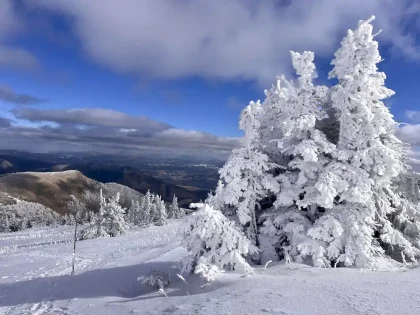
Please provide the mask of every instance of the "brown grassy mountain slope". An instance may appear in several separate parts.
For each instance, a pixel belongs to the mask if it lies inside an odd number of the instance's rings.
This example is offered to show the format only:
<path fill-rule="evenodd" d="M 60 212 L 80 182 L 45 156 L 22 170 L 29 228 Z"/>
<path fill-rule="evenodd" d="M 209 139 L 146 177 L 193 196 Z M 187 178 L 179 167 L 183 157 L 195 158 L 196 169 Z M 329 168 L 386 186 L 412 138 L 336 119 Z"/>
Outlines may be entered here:
<path fill-rule="evenodd" d="M 102 184 L 84 176 L 78 171 L 72 171 L 39 173 L 37 172 L 30 172 L 7 174 L 0 177 L 0 191 L 3 195 L 7 195 L 27 201 L 39 203 L 52 209 L 61 214 L 67 213 L 67 203 L 70 195 L 74 195 L 81 200 L 85 191 L 98 191 L 102 186 Z"/>

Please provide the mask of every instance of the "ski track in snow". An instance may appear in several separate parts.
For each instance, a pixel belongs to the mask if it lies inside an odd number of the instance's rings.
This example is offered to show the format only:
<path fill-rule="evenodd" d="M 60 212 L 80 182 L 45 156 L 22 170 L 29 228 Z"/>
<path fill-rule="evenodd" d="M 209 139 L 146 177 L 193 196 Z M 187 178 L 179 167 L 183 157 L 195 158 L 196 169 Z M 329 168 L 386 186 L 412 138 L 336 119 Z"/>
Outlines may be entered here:
<path fill-rule="evenodd" d="M 76 274 L 71 277 L 72 243 L 73 227 L 41 228 L 14 233 L 0 234 L 0 315 L 31 314 L 37 315 L 48 314 L 64 315 L 95 314 L 187 315 L 192 314 L 214 315 L 235 314 L 245 315 L 268 314 L 278 315 L 335 314 L 366 314 L 373 315 L 396 314 L 420 314 L 420 268 L 405 271 L 377 272 L 352 269 L 319 269 L 296 264 L 271 263 L 265 271 L 264 266 L 257 267 L 254 275 L 245 276 L 239 273 L 225 273 L 218 280 L 203 287 L 203 282 L 196 276 L 185 276 L 187 284 L 176 276 L 179 271 L 179 262 L 187 252 L 179 246 L 177 230 L 181 220 L 175 220 L 165 226 L 134 229 L 124 236 L 83 241 L 77 243 Z M 136 281 L 137 277 L 148 273 L 152 268 L 171 273 L 171 284 L 165 289 L 166 297 Z"/>

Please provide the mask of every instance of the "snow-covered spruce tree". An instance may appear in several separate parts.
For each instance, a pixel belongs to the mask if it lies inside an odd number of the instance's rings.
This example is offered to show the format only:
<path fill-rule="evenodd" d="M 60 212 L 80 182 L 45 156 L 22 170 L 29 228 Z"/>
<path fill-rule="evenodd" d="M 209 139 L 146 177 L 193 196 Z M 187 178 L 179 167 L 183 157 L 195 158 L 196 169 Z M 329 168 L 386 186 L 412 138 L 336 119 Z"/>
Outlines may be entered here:
<path fill-rule="evenodd" d="M 4 212 L 3 211 L 2 218 L 0 227 L 0 231 L 3 232 L 10 232 L 10 226 L 9 219 L 8 215 Z"/>
<path fill-rule="evenodd" d="M 184 210 L 183 209 L 179 207 L 177 198 L 174 194 L 172 201 L 172 202 L 168 209 L 168 217 L 170 218 L 174 218 L 176 219 L 184 216 L 185 214 Z"/>
<path fill-rule="evenodd" d="M 404 162 L 403 145 L 395 136 L 397 125 L 391 113 L 382 101 L 395 93 L 384 86 L 385 74 L 378 71 L 377 65 L 381 60 L 377 44 L 372 33 L 373 28 L 370 23 L 374 17 L 366 21 L 361 21 L 355 31 L 349 31 L 341 43 L 341 47 L 336 53 L 333 62 L 334 68 L 330 73 L 330 78 L 337 78 L 340 82 L 332 89 L 331 96 L 332 105 L 336 110 L 340 125 L 340 130 L 336 155 L 338 162 L 327 166 L 325 176 L 317 186 L 326 193 L 334 189 L 334 204 L 313 230 L 309 232 L 313 238 L 327 242 L 326 257 L 337 262 L 342 262 L 346 265 L 355 265 L 361 267 L 375 267 L 383 254 L 388 253 L 394 258 L 414 261 L 420 254 L 418 247 L 419 233 L 418 218 L 411 218 L 417 227 L 417 233 L 406 233 L 396 221 L 394 217 L 406 203 L 393 186 L 393 182 L 407 168 Z M 328 228 L 343 231 L 331 238 L 326 232 Z M 327 252 L 332 242 L 334 248 L 333 255 Z"/>
<path fill-rule="evenodd" d="M 102 201 L 100 211 L 97 218 L 96 222 L 93 222 L 91 225 L 81 232 L 80 239 L 87 239 L 101 237 L 113 237 L 125 234 L 129 227 L 128 226 L 124 219 L 124 214 L 125 210 L 119 204 L 119 192 L 117 195 L 107 200 L 103 197 L 101 197 Z"/>
<path fill-rule="evenodd" d="M 67 207 L 70 213 L 70 214 L 75 215 L 78 213 L 79 218 L 85 218 L 87 213 L 86 204 L 73 195 L 70 195 L 70 197 L 67 203 Z"/>
<path fill-rule="evenodd" d="M 298 76 L 298 83 L 289 82 L 284 77 L 278 78 L 277 88 L 273 91 L 279 91 L 279 85 L 283 86 L 281 93 L 267 93 L 267 100 L 263 103 L 271 106 L 263 110 L 278 108 L 275 112 L 279 115 L 275 133 L 280 138 L 271 140 L 276 140 L 279 153 L 274 156 L 282 162 L 284 170 L 276 177 L 280 184 L 280 190 L 276 197 L 274 204 L 276 211 L 266 212 L 261 219 L 263 223 L 262 233 L 269 237 L 271 244 L 281 256 L 290 255 L 296 258 L 299 254 L 298 246 L 308 238 L 306 234 L 314 221 L 322 215 L 324 209 L 319 207 L 317 200 L 321 193 L 315 186 L 320 174 L 331 160 L 331 154 L 335 149 L 335 145 L 330 142 L 322 131 L 317 129 L 317 123 L 326 117 L 321 108 L 327 97 L 327 88 L 323 86 L 314 86 L 312 82 L 315 73 L 314 56 L 312 52 L 297 53 L 291 52 L 293 66 Z M 282 95 L 273 99 L 273 95 Z M 275 123 L 273 117 L 270 122 Z M 265 116 L 270 114 L 266 111 Z"/>
<path fill-rule="evenodd" d="M 225 217 L 221 211 L 215 210 L 210 206 L 206 204 L 191 204 L 190 207 L 198 207 L 198 210 L 191 215 L 181 227 L 180 231 L 182 235 L 182 245 L 190 252 L 190 256 L 185 258 L 183 266 L 183 272 L 200 274 L 207 281 L 212 281 L 217 277 L 222 270 L 242 270 L 248 273 L 252 273 L 253 269 L 243 258 L 249 254 L 255 254 L 258 250 L 234 224 L 234 223 Z"/>
<path fill-rule="evenodd" d="M 136 204 L 134 200 L 131 200 L 131 204 L 129 208 L 127 209 L 126 216 L 125 218 L 126 222 L 133 223 L 135 219 L 136 213 Z"/>
<path fill-rule="evenodd" d="M 220 207 L 229 206 L 234 207 L 239 221 L 244 228 L 248 237 L 254 244 L 258 245 L 258 232 L 257 227 L 256 208 L 259 208 L 259 201 L 267 196 L 268 192 L 278 192 L 279 188 L 278 182 L 269 171 L 271 167 L 268 157 L 260 149 L 259 129 L 260 125 L 258 118 L 261 108 L 260 101 L 250 103 L 242 112 L 239 126 L 244 132 L 244 136 L 240 148 L 234 149 L 227 162 L 219 172 L 221 181 L 218 187 L 214 202 Z"/>
<path fill-rule="evenodd" d="M 331 77 L 338 78 L 338 84 L 326 93 L 325 88 L 313 87 L 311 80 L 314 68 L 312 53 L 292 54 L 293 64 L 299 76 L 298 85 L 292 84 L 283 77 L 278 78 L 277 85 L 268 92 L 259 115 L 259 136 L 255 146 L 268 157 L 267 164 L 275 166 L 269 170 L 280 180 L 281 189 L 272 208 L 263 212 L 264 231 L 272 237 L 271 243 L 279 249 L 283 248 L 285 256 L 293 260 L 319 266 L 330 266 L 385 267 L 392 259 L 404 262 L 413 261 L 419 256 L 420 238 L 419 209 L 415 207 L 418 194 L 416 189 L 409 190 L 411 172 L 405 161 L 403 150 L 404 145 L 395 137 L 396 123 L 382 100 L 394 93 L 384 87 L 385 74 L 378 72 L 376 64 L 380 62 L 377 42 L 373 40 L 371 20 L 360 22 L 356 31 L 350 31 L 337 52 Z M 221 177 L 216 195 L 209 198 L 212 205 L 231 205 L 237 213 L 239 202 L 226 202 L 226 196 L 242 201 L 246 198 L 239 194 L 226 194 L 226 187 L 234 183 L 229 192 L 235 192 L 244 177 L 242 171 L 230 172 L 228 180 Z M 324 112 L 331 115 L 326 119 L 333 123 L 331 128 L 327 128 Z M 277 139 L 278 148 L 267 144 Z M 263 188 L 261 194 L 270 194 L 268 189 Z"/>
<path fill-rule="evenodd" d="M 150 222 L 156 222 L 158 217 L 158 208 L 160 201 L 160 196 L 153 194 L 151 194 L 150 199 Z"/>
<path fill-rule="evenodd" d="M 157 225 L 161 225 L 165 224 L 168 217 L 168 216 L 165 203 L 164 200 L 160 199 L 160 197 L 159 197 L 156 202 L 157 215 L 155 218 L 155 224 Z"/>
<path fill-rule="evenodd" d="M 138 225 L 147 225 L 151 223 L 151 214 L 152 208 L 151 210 L 152 204 L 152 196 L 149 190 L 148 190 L 146 194 L 144 196 L 142 200 L 142 202 L 140 206 L 140 216 Z"/>
<path fill-rule="evenodd" d="M 69 213 L 68 215 L 69 221 L 67 223 L 68 225 L 72 225 L 72 226 L 76 224 L 76 218 L 74 214 Z"/>
<path fill-rule="evenodd" d="M 304 231 L 302 225 L 308 229 L 294 240 L 296 251 L 292 253 L 295 259 L 300 260 L 311 256 L 311 263 L 317 266 L 327 266 L 341 264 L 348 266 L 353 265 L 360 267 L 385 267 L 383 257 L 384 253 L 390 254 L 394 259 L 415 261 L 415 257 L 419 255 L 418 244 L 419 233 L 418 214 L 416 218 L 409 202 L 401 198 L 392 183 L 406 168 L 403 161 L 402 144 L 394 135 L 396 125 L 390 113 L 381 100 L 393 94 L 383 86 L 385 75 L 377 70 L 376 64 L 380 61 L 377 42 L 373 41 L 372 28 L 368 21 L 361 22 L 354 32 L 350 31 L 337 52 L 331 77 L 337 77 L 340 81 L 331 91 L 331 102 L 341 125 L 336 149 L 332 155 L 335 159 L 326 165 L 313 187 L 316 193 L 313 200 L 326 211 L 311 226 L 302 221 L 294 230 L 299 232 Z M 277 222 L 284 230 L 293 225 Z"/>
<path fill-rule="evenodd" d="M 142 225 L 143 219 L 142 209 L 141 204 L 143 201 L 143 199 L 136 199 L 138 200 L 133 200 L 132 199 L 130 208 L 127 210 L 126 219 L 127 222 L 130 222 L 137 226 Z"/>
<path fill-rule="evenodd" d="M 288 96 L 284 103 L 283 118 L 281 122 L 282 137 L 276 141 L 282 155 L 288 157 L 287 171 L 277 177 L 281 185 L 280 191 L 277 195 L 276 206 L 291 206 L 296 205 L 299 209 L 304 208 L 315 217 L 316 206 L 312 207 L 316 202 L 316 197 L 319 193 L 314 186 L 319 174 L 329 162 L 331 153 L 335 150 L 335 146 L 329 142 L 324 134 L 316 128 L 316 122 L 323 119 L 325 114 L 320 109 L 326 94 L 326 87 L 315 87 L 312 82 L 315 70 L 313 62 L 315 55 L 311 52 L 305 52 L 301 54 L 291 51 L 292 62 L 298 76 L 298 84 L 294 85 L 290 82 L 283 80 L 287 88 Z"/>

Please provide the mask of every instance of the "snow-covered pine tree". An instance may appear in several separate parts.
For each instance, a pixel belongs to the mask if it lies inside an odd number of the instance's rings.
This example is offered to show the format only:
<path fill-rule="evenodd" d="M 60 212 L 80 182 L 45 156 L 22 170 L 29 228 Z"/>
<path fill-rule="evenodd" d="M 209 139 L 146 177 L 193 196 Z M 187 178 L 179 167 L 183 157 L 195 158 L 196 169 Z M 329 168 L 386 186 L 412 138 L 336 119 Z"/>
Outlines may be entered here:
<path fill-rule="evenodd" d="M 69 225 L 73 225 L 72 226 L 76 224 L 76 219 L 74 214 L 69 213 L 68 216 L 69 220 L 67 224 Z"/>
<path fill-rule="evenodd" d="M 28 217 L 25 215 L 24 215 L 21 220 L 21 228 L 19 229 L 24 230 L 28 228 L 29 228 L 29 224 Z"/>
<path fill-rule="evenodd" d="M 129 214 L 127 216 L 131 222 L 136 226 L 141 225 L 141 221 L 142 217 L 140 204 L 139 200 L 134 200 L 136 201 L 132 201 L 132 204 L 129 210 Z"/>
<path fill-rule="evenodd" d="M 223 182 L 219 184 L 217 193 L 213 202 L 222 207 L 227 206 L 231 206 L 235 208 L 239 221 L 244 227 L 247 235 L 254 244 L 258 244 L 258 232 L 257 227 L 256 208 L 259 208 L 259 201 L 267 196 L 268 192 L 276 193 L 279 189 L 278 183 L 271 173 L 269 172 L 271 167 L 267 155 L 260 151 L 260 145 L 259 132 L 260 124 L 258 118 L 261 108 L 260 101 L 252 102 L 243 110 L 240 120 L 240 128 L 245 132 L 240 148 L 234 149 L 231 155 L 226 163 L 220 171 L 220 177 Z"/>
<path fill-rule="evenodd" d="M 139 225 L 147 225 L 151 223 L 151 214 L 152 208 L 151 210 L 152 204 L 152 196 L 149 190 L 148 190 L 146 194 L 144 196 L 141 203 L 140 208 L 141 213 Z"/>
<path fill-rule="evenodd" d="M 281 97 L 273 98 L 273 92 L 267 94 L 268 99 L 263 103 L 279 109 L 275 112 L 280 115 L 275 134 L 280 136 L 276 141 L 279 153 L 273 156 L 279 158 L 284 170 L 276 177 L 280 184 L 280 190 L 276 197 L 274 204 L 277 211 L 267 212 L 262 216 L 263 225 L 262 232 L 271 239 L 271 244 L 281 256 L 288 255 L 296 258 L 299 254 L 298 245 L 307 238 L 306 233 L 314 221 L 320 216 L 323 211 L 317 203 L 320 193 L 315 186 L 320 174 L 331 160 L 331 154 L 335 149 L 335 145 L 330 142 L 322 131 L 317 129 L 317 122 L 325 118 L 325 114 L 322 110 L 322 105 L 326 100 L 327 88 L 323 86 L 314 86 L 312 82 L 315 73 L 314 54 L 306 51 L 302 54 L 291 52 L 293 66 L 298 76 L 298 83 L 289 82 L 284 77 L 280 77 L 282 87 Z M 279 90 L 280 83 L 278 83 L 275 91 Z M 274 104 L 277 99 L 278 105 Z M 276 120 L 271 119 L 272 123 Z M 270 113 L 266 112 L 266 116 Z"/>
<path fill-rule="evenodd" d="M 174 194 L 172 201 L 172 202 L 168 209 L 168 217 L 170 218 L 174 218 L 176 219 L 181 217 L 185 215 L 184 211 L 183 209 L 179 207 L 177 198 Z"/>
<path fill-rule="evenodd" d="M 252 273 L 253 269 L 243 258 L 249 254 L 254 254 L 259 250 L 246 237 L 243 232 L 236 228 L 233 222 L 226 218 L 221 211 L 215 210 L 210 206 L 206 204 L 191 204 L 190 207 L 198 207 L 198 210 L 192 214 L 182 226 L 180 230 L 182 235 L 182 245 L 190 252 L 190 256 L 186 257 L 183 266 L 183 272 L 200 274 L 205 280 L 210 281 L 214 280 L 222 270 L 233 270 L 242 269 L 248 273 Z"/>
<path fill-rule="evenodd" d="M 409 234 L 395 218 L 397 213 L 405 212 L 405 216 L 410 216 L 406 203 L 397 192 L 392 183 L 406 169 L 403 153 L 403 144 L 394 136 L 397 125 L 391 113 L 382 101 L 395 93 L 384 86 L 385 74 L 378 71 L 377 65 L 381 60 L 377 44 L 372 33 L 371 17 L 368 21 L 361 21 L 355 31 L 349 31 L 341 43 L 341 48 L 336 52 L 330 77 L 338 79 L 338 84 L 332 89 L 331 96 L 332 107 L 336 109 L 337 117 L 340 123 L 340 129 L 337 150 L 333 155 L 339 160 L 329 164 L 324 171 L 324 175 L 315 186 L 323 195 L 323 202 L 326 209 L 325 213 L 307 233 L 314 239 L 322 242 L 320 256 L 332 262 L 361 267 L 383 267 L 383 253 L 389 253 L 394 259 L 415 261 L 420 254 L 419 247 L 419 221 L 413 215 L 403 223 L 411 222 L 412 227 Z"/>
<path fill-rule="evenodd" d="M 305 208 L 312 216 L 316 216 L 316 197 L 319 193 L 314 186 L 319 173 L 323 170 L 326 164 L 331 160 L 330 155 L 335 150 L 335 146 L 329 142 L 324 134 L 316 128 L 316 122 L 323 119 L 325 114 L 321 110 L 322 102 L 325 98 L 327 88 L 323 86 L 314 86 L 312 82 L 315 73 L 314 54 L 306 51 L 302 54 L 291 52 L 292 62 L 298 76 L 298 84 L 296 85 L 283 79 L 287 93 L 287 99 L 283 101 L 284 106 L 281 124 L 282 137 L 276 141 L 283 156 L 288 158 L 287 171 L 277 177 L 281 184 L 281 191 L 277 194 L 276 205 L 281 206 L 290 206 L 295 205 L 300 209 Z"/>
<path fill-rule="evenodd" d="M 129 222 L 133 223 L 135 225 L 142 225 L 143 223 L 142 205 L 144 201 L 144 198 L 138 198 L 140 199 L 133 200 L 131 201 L 131 205 L 129 209 L 127 211 L 126 217 L 126 221 Z"/>
<path fill-rule="evenodd" d="M 264 161 L 269 167 L 264 173 L 273 174 L 280 179 L 281 191 L 276 197 L 275 207 L 263 211 L 264 229 L 272 236 L 271 243 L 292 259 L 318 266 L 353 265 L 360 267 L 382 267 L 384 261 L 391 261 L 383 254 L 389 254 L 393 259 L 405 262 L 414 261 L 420 254 L 420 228 L 419 209 L 415 207 L 419 193 L 410 179 L 412 172 L 407 165 L 403 151 L 404 144 L 395 137 L 396 123 L 382 100 L 394 93 L 384 87 L 385 74 L 378 72 L 377 65 L 380 61 L 377 42 L 373 40 L 371 20 L 360 22 L 356 31 L 349 31 L 333 62 L 334 68 L 330 76 L 338 79 L 338 84 L 329 91 L 312 86 L 313 64 L 312 53 L 292 54 L 293 64 L 299 77 L 297 86 L 279 76 L 276 86 L 266 93 L 267 97 L 256 116 L 256 128 L 250 129 L 256 136 L 247 137 L 246 129 L 244 140 L 255 139 L 252 146 L 268 158 Z M 242 223 L 252 221 L 246 216 L 241 218 L 241 214 L 255 211 L 255 207 L 243 207 L 244 211 L 239 211 L 240 202 L 247 201 L 242 184 L 247 175 L 243 170 L 240 158 L 247 144 L 243 144 L 240 149 L 236 149 L 222 170 L 216 194 L 208 198 L 208 202 L 227 213 L 233 209 Z M 268 188 L 261 187 L 245 193 L 254 195 L 253 200 L 272 194 Z M 324 118 L 322 108 L 330 117 Z M 274 139 L 280 147 L 272 146 Z"/>
<path fill-rule="evenodd" d="M 126 222 L 133 223 L 135 219 L 135 211 L 136 213 L 135 206 L 135 201 L 133 200 L 131 200 L 130 206 L 127 210 L 126 212 L 126 216 L 125 218 Z"/>
<path fill-rule="evenodd" d="M 125 221 L 124 217 L 125 209 L 122 208 L 119 203 L 120 198 L 120 194 L 118 192 L 117 195 L 104 202 L 103 207 L 103 218 L 105 219 L 107 235 L 108 234 L 113 237 L 120 235 L 125 234 L 128 229 L 128 226 Z"/>
<path fill-rule="evenodd" d="M 98 215 L 97 221 L 92 223 L 89 227 L 82 231 L 80 237 L 82 239 L 86 239 L 100 237 L 113 237 L 125 234 L 129 227 L 124 219 L 124 215 L 125 209 L 122 208 L 119 203 L 119 192 L 117 195 L 106 200 L 105 198 L 101 196 L 102 201 L 101 204 L 101 209 Z"/>
<path fill-rule="evenodd" d="M 2 232 L 10 232 L 10 228 L 9 217 L 6 213 L 3 213 L 2 218 L 2 225 L 1 223 Z"/>
<path fill-rule="evenodd" d="M 164 200 L 163 200 L 159 198 L 157 201 L 156 210 L 157 208 L 157 215 L 155 224 L 160 225 L 161 225 L 165 224 L 168 217 L 166 207 Z"/>
<path fill-rule="evenodd" d="M 159 208 L 158 210 L 160 203 L 160 196 L 153 194 L 151 194 L 150 201 L 150 222 L 155 222 L 158 220 L 159 214 Z"/>

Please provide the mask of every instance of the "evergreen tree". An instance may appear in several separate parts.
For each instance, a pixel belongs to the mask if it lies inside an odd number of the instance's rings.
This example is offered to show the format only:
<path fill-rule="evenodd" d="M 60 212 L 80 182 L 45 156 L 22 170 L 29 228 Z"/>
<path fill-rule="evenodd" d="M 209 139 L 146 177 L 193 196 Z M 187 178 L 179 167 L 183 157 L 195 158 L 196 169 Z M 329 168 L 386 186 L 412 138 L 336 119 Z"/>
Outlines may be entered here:
<path fill-rule="evenodd" d="M 128 218 L 129 222 L 131 222 L 135 225 L 140 225 L 141 223 L 141 213 L 140 204 L 138 200 L 134 201 L 132 201 L 132 203 L 129 210 L 128 209 L 128 214 L 125 216 Z"/>
<path fill-rule="evenodd" d="M 165 202 L 159 198 L 157 201 L 156 207 L 157 211 L 157 215 L 155 219 L 156 220 L 156 224 L 161 225 L 165 224 L 168 217 L 166 207 Z"/>
<path fill-rule="evenodd" d="M 25 229 L 29 228 L 29 224 L 28 219 L 26 215 L 25 214 L 21 220 L 21 230 L 25 230 Z"/>
<path fill-rule="evenodd" d="M 330 78 L 336 78 L 340 81 L 333 89 L 331 93 L 332 106 L 337 110 L 337 117 L 340 122 L 340 130 L 336 156 L 342 165 L 338 167 L 327 168 L 328 181 L 337 187 L 339 183 L 333 177 L 345 180 L 346 189 L 341 191 L 336 189 L 337 193 L 334 199 L 340 201 L 338 205 L 332 208 L 335 212 L 327 214 L 340 224 L 344 234 L 339 236 L 341 240 L 340 255 L 334 258 L 348 265 L 365 266 L 376 265 L 375 259 L 383 254 L 385 249 L 387 253 L 399 256 L 414 261 L 420 254 L 417 243 L 419 239 L 419 235 L 414 239 L 405 234 L 394 221 L 393 217 L 401 203 L 406 203 L 396 192 L 392 183 L 407 167 L 404 162 L 403 143 L 395 137 L 397 124 L 389 110 L 382 101 L 395 93 L 384 86 L 385 74 L 378 71 L 377 65 L 381 60 L 377 44 L 372 33 L 373 28 L 370 23 L 374 17 L 366 21 L 361 21 L 355 31 L 348 31 L 332 63 L 334 67 L 330 74 Z M 318 230 L 326 231 L 325 222 L 321 222 Z"/>
<path fill-rule="evenodd" d="M 291 51 L 292 62 L 298 76 L 297 86 L 283 79 L 287 93 L 287 98 L 282 101 L 284 107 L 282 125 L 282 137 L 278 139 L 277 144 L 283 156 L 287 156 L 288 162 L 286 168 L 287 172 L 280 174 L 277 178 L 280 183 L 281 188 L 277 196 L 276 206 L 290 206 L 295 205 L 300 209 L 305 208 L 315 217 L 317 212 L 316 199 L 320 192 L 314 186 L 319 174 L 330 161 L 330 154 L 334 151 L 335 147 L 320 130 L 316 129 L 316 122 L 324 118 L 324 114 L 320 109 L 326 94 L 326 87 L 315 87 L 312 82 L 315 70 L 313 62 L 315 55 L 311 52 L 305 52 L 301 54 Z"/>
<path fill-rule="evenodd" d="M 10 227 L 9 218 L 7 214 L 3 214 L 2 227 L 2 232 L 10 232 Z"/>
<path fill-rule="evenodd" d="M 148 190 L 144 197 L 142 201 L 141 208 L 141 216 L 140 220 L 142 225 L 147 225 L 151 223 L 152 207 L 152 196 L 149 190 Z"/>
<path fill-rule="evenodd" d="M 260 151 L 258 130 L 260 126 L 257 118 L 261 108 L 260 102 L 251 102 L 244 110 L 241 115 L 240 123 L 240 127 L 245 134 L 240 148 L 234 149 L 228 161 L 220 171 L 220 177 L 223 182 L 223 188 L 218 187 L 217 202 L 219 206 L 231 206 L 235 207 L 238 218 L 241 224 L 246 227 L 247 236 L 251 239 L 254 244 L 258 244 L 257 235 L 257 222 L 255 210 L 259 207 L 259 201 L 267 195 L 267 191 L 278 192 L 279 187 L 277 182 L 269 172 L 270 168 L 270 164 L 266 155 Z"/>
<path fill-rule="evenodd" d="M 150 201 L 150 222 L 157 222 L 159 217 L 159 216 L 160 196 L 153 194 L 151 194 Z"/>
<path fill-rule="evenodd" d="M 404 154 L 405 145 L 395 137 L 397 125 L 383 101 L 394 93 L 384 86 L 385 74 L 378 71 L 377 65 L 381 60 L 370 23 L 372 19 L 361 21 L 356 30 L 348 32 L 335 56 L 330 77 L 338 79 L 338 84 L 330 89 L 314 86 L 312 82 L 315 70 L 313 52 L 292 53 L 292 62 L 298 76 L 297 84 L 287 80 L 282 76 L 277 78 L 277 84 L 266 92 L 266 99 L 262 106 L 258 103 L 251 103 L 241 115 L 241 127 L 245 132 L 241 147 L 233 151 L 231 156 L 220 172 L 220 179 L 214 196 L 210 195 L 206 202 L 228 214 L 236 213 L 240 223 L 247 231 L 248 237 L 257 244 L 258 224 L 262 224 L 259 246 L 267 252 L 267 244 L 271 246 L 270 252 L 287 259 L 319 266 L 334 266 L 383 267 L 396 261 L 415 262 L 420 255 L 420 222 L 418 178 L 408 166 Z M 257 213 L 254 209 L 264 202 L 264 208 Z"/>
<path fill-rule="evenodd" d="M 100 237 L 113 237 L 125 234 L 129 227 L 125 221 L 124 216 L 125 209 L 122 208 L 119 204 L 119 192 L 116 196 L 112 197 L 107 200 L 101 195 L 101 205 L 97 220 L 93 223 L 87 228 L 81 232 L 80 239 L 86 239 Z"/>
<path fill-rule="evenodd" d="M 177 199 L 177 198 L 174 194 L 173 199 L 171 205 L 169 206 L 168 217 L 170 218 L 174 218 L 176 219 L 184 216 L 185 214 L 185 213 L 183 209 L 179 207 Z"/>
<path fill-rule="evenodd" d="M 192 254 L 185 259 L 183 267 L 183 271 L 188 273 L 193 272 L 200 275 L 208 281 L 213 281 L 223 269 L 231 270 L 242 269 L 248 273 L 252 272 L 252 267 L 245 261 L 244 256 L 256 253 L 257 249 L 246 237 L 242 232 L 235 227 L 233 223 L 223 215 L 221 211 L 215 210 L 210 206 L 206 204 L 191 204 L 192 207 L 198 206 L 198 210 L 190 216 L 181 228 L 182 238 L 182 245 Z"/>
<path fill-rule="evenodd" d="M 67 224 L 70 225 L 75 225 L 76 223 L 76 219 L 74 214 L 69 213 L 68 216 L 69 220 Z"/>

